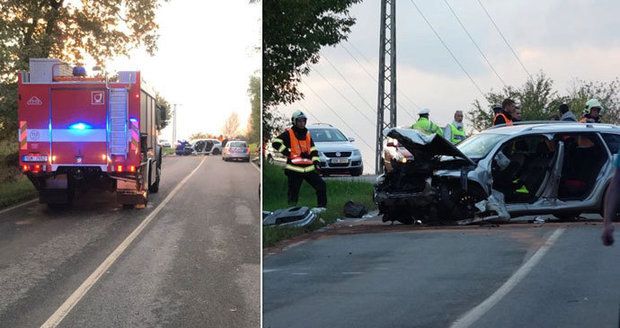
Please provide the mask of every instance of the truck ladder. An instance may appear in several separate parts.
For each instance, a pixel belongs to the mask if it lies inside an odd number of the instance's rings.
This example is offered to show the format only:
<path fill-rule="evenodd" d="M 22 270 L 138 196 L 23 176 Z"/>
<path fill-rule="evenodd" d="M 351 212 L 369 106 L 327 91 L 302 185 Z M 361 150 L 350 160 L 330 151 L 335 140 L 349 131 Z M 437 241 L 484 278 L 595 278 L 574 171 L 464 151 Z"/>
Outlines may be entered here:
<path fill-rule="evenodd" d="M 109 149 L 110 155 L 118 155 L 127 156 L 128 150 L 128 125 L 128 92 L 126 89 L 118 88 L 110 89 L 108 125 L 109 131 Z"/>

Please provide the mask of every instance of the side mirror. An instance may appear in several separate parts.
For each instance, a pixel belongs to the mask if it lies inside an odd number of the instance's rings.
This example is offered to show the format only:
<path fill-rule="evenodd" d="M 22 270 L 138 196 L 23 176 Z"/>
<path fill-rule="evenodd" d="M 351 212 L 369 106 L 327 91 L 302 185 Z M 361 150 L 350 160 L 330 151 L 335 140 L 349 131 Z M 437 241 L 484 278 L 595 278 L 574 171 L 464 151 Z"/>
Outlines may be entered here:
<path fill-rule="evenodd" d="M 349 139 L 348 137 L 348 141 L 350 142 L 354 142 L 355 140 L 355 139 L 350 137 Z"/>

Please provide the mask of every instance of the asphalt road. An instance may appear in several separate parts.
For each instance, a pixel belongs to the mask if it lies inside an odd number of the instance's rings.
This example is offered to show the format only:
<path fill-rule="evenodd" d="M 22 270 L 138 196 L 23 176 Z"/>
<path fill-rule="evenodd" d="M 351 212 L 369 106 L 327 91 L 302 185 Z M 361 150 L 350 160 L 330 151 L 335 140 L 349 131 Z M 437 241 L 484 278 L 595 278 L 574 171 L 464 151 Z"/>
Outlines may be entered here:
<path fill-rule="evenodd" d="M 149 204 L 145 209 L 124 210 L 114 202 L 113 194 L 93 193 L 84 195 L 72 209 L 51 213 L 44 205 L 32 204 L 0 214 L 0 327 L 38 327 L 48 320 L 57 310 L 121 243 L 152 213 L 152 220 L 60 321 L 59 327 L 256 327 L 260 324 L 260 224 L 258 191 L 259 172 L 252 164 L 224 162 L 218 157 L 169 157 L 164 160 L 160 192 L 151 196 Z M 199 166 L 192 177 L 186 181 L 158 212 L 154 211 L 180 182 Z"/>
<path fill-rule="evenodd" d="M 485 228 L 410 228 L 409 231 L 329 235 L 291 247 L 264 259 L 263 280 L 264 327 L 619 327 L 620 303 L 620 252 L 617 245 L 606 249 L 600 242 L 601 225 L 590 222 L 569 223 L 548 223 L 541 226 L 524 224 Z"/>

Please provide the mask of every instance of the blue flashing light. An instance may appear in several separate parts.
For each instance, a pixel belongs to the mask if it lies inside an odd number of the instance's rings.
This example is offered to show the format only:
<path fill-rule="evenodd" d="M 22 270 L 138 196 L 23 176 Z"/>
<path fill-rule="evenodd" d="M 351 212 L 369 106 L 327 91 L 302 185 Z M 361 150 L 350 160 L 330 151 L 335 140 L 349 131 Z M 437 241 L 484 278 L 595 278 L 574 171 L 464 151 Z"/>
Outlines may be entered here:
<path fill-rule="evenodd" d="M 81 123 L 76 123 L 69 126 L 69 129 L 74 130 L 86 130 L 91 128 L 91 126 L 87 124 L 83 123 L 79 122 Z"/>
<path fill-rule="evenodd" d="M 133 118 L 130 118 L 130 122 L 137 122 L 137 119 Z"/>

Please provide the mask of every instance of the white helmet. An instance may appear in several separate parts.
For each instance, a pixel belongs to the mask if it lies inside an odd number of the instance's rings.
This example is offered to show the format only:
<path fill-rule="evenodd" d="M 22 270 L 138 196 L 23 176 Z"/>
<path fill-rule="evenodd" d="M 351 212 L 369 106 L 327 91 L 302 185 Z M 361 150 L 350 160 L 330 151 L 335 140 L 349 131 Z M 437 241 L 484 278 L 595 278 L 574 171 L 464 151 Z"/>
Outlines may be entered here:
<path fill-rule="evenodd" d="M 307 119 L 307 118 L 303 112 L 298 110 L 294 112 L 291 117 L 292 124 L 295 124 L 297 119 Z"/>
<path fill-rule="evenodd" d="M 427 108 L 422 108 L 418 111 L 418 115 L 428 115 L 430 112 L 431 111 Z"/>
<path fill-rule="evenodd" d="M 590 114 L 592 108 L 597 108 L 601 109 L 599 111 L 600 113 L 603 109 L 603 107 L 599 100 L 592 98 L 587 101 L 586 104 L 584 111 L 584 114 Z"/>

